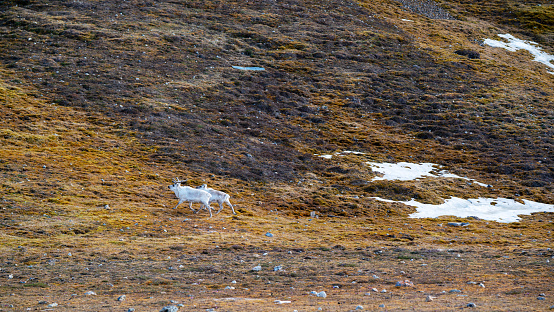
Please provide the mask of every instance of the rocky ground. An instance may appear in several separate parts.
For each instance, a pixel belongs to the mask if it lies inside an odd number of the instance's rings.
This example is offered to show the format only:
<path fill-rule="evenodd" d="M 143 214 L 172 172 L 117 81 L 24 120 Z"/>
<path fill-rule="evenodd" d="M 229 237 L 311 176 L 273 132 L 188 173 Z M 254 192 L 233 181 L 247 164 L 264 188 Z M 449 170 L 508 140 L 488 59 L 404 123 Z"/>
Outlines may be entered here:
<path fill-rule="evenodd" d="M 409 218 L 416 208 L 399 203 L 380 202 L 371 197 L 439 204 L 450 198 L 500 197 L 553 204 L 553 75 L 525 51 L 512 52 L 484 45 L 482 40 L 505 33 L 536 42 L 547 52 L 554 55 L 552 5 L 545 1 L 520 2 L 505 0 L 476 4 L 470 1 L 132 1 L 72 1 L 11 0 L 0 3 L 0 309 L 4 311 L 50 310 L 57 311 L 159 311 L 171 305 L 183 311 L 311 311 L 388 310 L 445 311 L 458 309 L 544 311 L 554 306 L 552 287 L 552 213 L 539 212 L 523 216 L 521 222 L 507 223 L 463 217 Z M 204 183 L 229 193 L 238 215 L 231 215 L 229 207 L 209 220 L 206 211 L 194 215 L 185 205 L 172 210 L 177 201 L 167 187 L 176 176 L 193 187 Z M 373 180 L 379 175 L 364 163 L 369 162 L 428 162 L 440 164 L 444 170 L 491 186 L 487 187 L 456 178 L 430 178 L 407 181 Z M 262 66 L 262 71 L 245 71 L 232 66 Z"/>

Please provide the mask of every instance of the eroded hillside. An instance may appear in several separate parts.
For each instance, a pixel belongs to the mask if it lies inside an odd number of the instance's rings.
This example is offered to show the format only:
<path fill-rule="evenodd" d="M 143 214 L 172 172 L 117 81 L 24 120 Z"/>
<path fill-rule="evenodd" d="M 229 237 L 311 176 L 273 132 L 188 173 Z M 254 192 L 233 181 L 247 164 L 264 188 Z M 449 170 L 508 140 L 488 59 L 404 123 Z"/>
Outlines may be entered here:
<path fill-rule="evenodd" d="M 56 258 L 71 251 L 75 261 L 149 259 L 162 266 L 159 257 L 204 254 L 211 260 L 218 247 L 226 248 L 225 262 L 240 254 L 272 250 L 278 253 L 299 250 L 298 266 L 302 266 L 301 252 L 317 249 L 323 252 L 309 257 L 333 260 L 335 250 L 348 259 L 369 255 L 355 248 L 378 248 L 381 243 L 406 253 L 449 246 L 465 250 L 479 266 L 486 267 L 488 261 L 515 246 L 531 249 L 541 262 L 551 239 L 552 213 L 540 213 L 524 217 L 521 226 L 474 220 L 470 228 L 444 229 L 441 224 L 458 218 L 413 220 L 407 216 L 416 209 L 402 204 L 376 201 L 370 197 L 439 204 L 448 198 L 502 197 L 553 204 L 554 156 L 554 74 L 525 51 L 512 52 L 483 44 L 485 38 L 500 39 L 497 34 L 509 33 L 521 39 L 536 41 L 546 53 L 554 54 L 552 4 L 547 1 L 521 2 L 502 0 L 478 4 L 468 1 L 179 1 L 60 1 L 14 0 L 0 3 L 0 160 L 3 261 L 38 265 L 50 251 L 57 250 Z M 239 213 L 231 218 L 229 210 L 206 222 L 203 214 L 193 215 L 188 208 L 170 209 L 177 202 L 167 188 L 173 177 L 188 179 L 188 185 L 208 184 L 230 193 Z M 450 178 L 403 181 L 373 180 L 377 175 L 366 162 L 430 162 L 470 180 Z M 546 278 L 549 268 L 537 264 L 536 274 L 524 281 L 526 286 L 538 291 L 542 284 L 531 286 L 531 279 Z M 165 281 L 146 284 L 151 275 L 135 282 L 156 292 L 172 283 Z M 212 289 L 222 289 L 221 272 L 236 274 L 215 264 Z M 51 280 L 35 287 L 59 291 L 63 285 Z M 449 255 L 440 253 L 433 265 L 440 269 Z M 281 231 L 279 242 L 262 236 L 269 232 Z M 496 276 L 495 287 L 501 288 L 505 278 Z M 345 278 L 356 272 L 332 271 Z M 99 284 L 96 279 L 83 281 L 88 286 Z M 304 221 L 313 211 L 319 219 Z M 509 288 L 510 295 L 519 295 L 521 290 Z M 532 297 L 520 304 L 533 307 Z M 239 67 L 259 67 L 264 70 L 244 70 Z M 9 292 L 20 288 L 8 283 Z M 190 274 L 206 271 L 202 266 Z M 458 282 L 471 273 L 464 271 Z M 28 251 L 13 255 L 23 247 Z M 443 283 L 433 279 L 428 285 Z"/>

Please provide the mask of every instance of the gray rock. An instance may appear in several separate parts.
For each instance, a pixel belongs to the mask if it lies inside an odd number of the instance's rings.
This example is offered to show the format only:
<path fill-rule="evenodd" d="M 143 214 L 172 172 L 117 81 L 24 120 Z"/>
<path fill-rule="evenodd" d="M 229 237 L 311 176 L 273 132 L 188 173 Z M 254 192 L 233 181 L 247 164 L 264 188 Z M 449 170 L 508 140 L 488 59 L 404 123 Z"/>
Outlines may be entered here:
<path fill-rule="evenodd" d="M 455 289 L 453 289 L 448 292 L 450 293 L 461 293 L 461 290 Z"/>
<path fill-rule="evenodd" d="M 276 266 L 273 268 L 273 271 L 281 271 L 282 270 L 282 266 L 280 265 Z"/>
<path fill-rule="evenodd" d="M 129 312 L 133 312 L 136 310 L 134 308 L 130 308 L 126 311 Z"/>
<path fill-rule="evenodd" d="M 327 296 L 326 292 L 324 291 L 320 291 L 322 292 L 317 293 L 317 297 L 319 297 L 326 298 Z"/>
<path fill-rule="evenodd" d="M 358 305 L 355 309 L 356 310 L 363 310 L 364 309 L 362 305 Z"/>
<path fill-rule="evenodd" d="M 118 301 L 124 301 L 126 299 L 126 295 L 122 295 L 118 297 L 117 300 Z"/>
<path fill-rule="evenodd" d="M 469 225 L 469 223 L 463 222 L 448 222 L 447 225 L 449 226 L 460 227 L 464 227 Z"/>
<path fill-rule="evenodd" d="M 253 268 L 252 267 L 252 271 L 257 271 L 255 272 L 260 271 L 263 270 L 261 269 L 263 268 L 259 265 L 257 266 Z"/>
<path fill-rule="evenodd" d="M 168 306 L 164 307 L 159 311 L 162 312 L 176 312 L 178 311 L 178 307 L 173 305 Z"/>
<path fill-rule="evenodd" d="M 56 307 L 59 305 L 56 303 L 51 303 L 50 305 L 49 303 L 47 307 L 51 308 Z"/>
<path fill-rule="evenodd" d="M 85 292 L 85 295 L 98 295 L 94 292 L 92 291 L 89 291 Z"/>
<path fill-rule="evenodd" d="M 543 297 L 538 297 L 537 300 L 544 300 L 547 298 Z"/>
<path fill-rule="evenodd" d="M 467 304 L 467 307 L 476 307 L 476 304 L 471 302 Z"/>
<path fill-rule="evenodd" d="M 268 237 L 273 237 L 274 235 L 272 233 L 268 232 L 264 235 Z"/>
<path fill-rule="evenodd" d="M 380 308 L 384 308 L 386 306 L 384 304 L 380 304 L 379 306 Z"/>

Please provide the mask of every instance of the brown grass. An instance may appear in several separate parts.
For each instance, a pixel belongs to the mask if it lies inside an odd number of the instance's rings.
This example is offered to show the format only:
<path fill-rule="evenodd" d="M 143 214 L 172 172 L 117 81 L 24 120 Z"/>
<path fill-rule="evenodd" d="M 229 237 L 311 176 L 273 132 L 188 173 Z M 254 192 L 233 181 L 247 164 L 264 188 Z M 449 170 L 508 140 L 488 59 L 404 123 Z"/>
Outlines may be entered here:
<path fill-rule="evenodd" d="M 177 2 L 77 1 L 5 1 L 1 5 L 0 40 L 0 203 L 0 310 L 47 309 L 47 304 L 58 302 L 57 311 L 129 309 L 158 310 L 174 301 L 185 305 L 181 310 L 256 311 L 308 310 L 351 311 L 359 304 L 372 311 L 384 303 L 387 310 L 449 311 L 465 307 L 471 301 L 484 310 L 543 310 L 551 306 L 552 213 L 535 213 L 515 225 L 445 216 L 437 219 L 409 219 L 412 207 L 375 201 L 372 196 L 437 203 L 448 197 L 509 197 L 552 203 L 552 77 L 526 53 L 513 53 L 480 45 L 479 41 L 508 31 L 528 39 L 540 37 L 546 50 L 553 48 L 546 31 L 529 32 L 530 19 L 549 13 L 549 7 L 518 7 L 522 27 L 505 25 L 489 4 L 478 6 L 457 0 L 438 3 L 458 20 L 431 20 L 403 9 L 400 3 L 381 1 L 350 3 L 327 1 L 250 2 L 196 1 Z M 494 188 L 471 186 L 459 179 L 368 182 L 376 175 L 363 163 L 369 161 L 421 161 L 438 163 L 451 172 L 491 184 Z M 176 201 L 167 187 L 173 177 L 188 178 L 189 185 L 207 184 L 230 193 L 239 215 L 231 216 L 229 207 L 210 220 L 205 211 L 193 215 L 186 205 L 173 210 Z M 265 72 L 247 72 L 231 69 L 231 65 L 264 66 Z M 324 159 L 313 154 L 331 154 L 346 150 L 365 152 Z M 461 48 L 479 52 L 479 60 L 454 53 Z M 394 287 L 397 281 L 410 279 L 416 287 Z M 467 228 L 447 227 L 447 222 L 471 222 Z M 311 291 L 327 291 L 327 299 L 308 295 Z M 540 18 L 541 29 L 550 27 L 547 18 Z M 437 296 L 433 302 L 424 302 L 427 295 Z M 451 289 L 462 289 L 462 294 L 447 293 Z M 279 306 L 274 300 L 293 301 Z M 250 271 L 261 264 L 262 272 Z M 126 301 L 115 300 L 125 293 Z M 543 292 L 547 300 L 536 299 Z"/>

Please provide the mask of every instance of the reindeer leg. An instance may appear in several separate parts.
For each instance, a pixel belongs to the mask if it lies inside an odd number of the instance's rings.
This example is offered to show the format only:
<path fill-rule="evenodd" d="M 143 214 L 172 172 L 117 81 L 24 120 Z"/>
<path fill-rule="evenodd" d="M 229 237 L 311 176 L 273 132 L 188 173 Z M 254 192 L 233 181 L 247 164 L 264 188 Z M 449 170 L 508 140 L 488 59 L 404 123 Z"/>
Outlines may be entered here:
<path fill-rule="evenodd" d="M 175 207 L 172 209 L 176 209 L 181 203 L 183 203 L 184 200 L 179 200 L 179 201 Z"/>
<path fill-rule="evenodd" d="M 197 212 L 193 209 L 192 204 L 192 202 L 189 202 L 189 208 L 194 212 L 192 213 L 196 213 Z"/>
<path fill-rule="evenodd" d="M 212 211 L 210 210 L 212 210 L 210 205 L 208 202 L 207 207 L 207 208 L 210 214 L 210 219 L 213 215 L 212 214 Z"/>
<path fill-rule="evenodd" d="M 216 214 L 219 214 L 222 209 L 223 209 L 223 205 L 222 202 L 218 202 L 220 208 L 219 209 Z"/>
<path fill-rule="evenodd" d="M 230 202 L 228 198 L 225 202 L 231 207 L 233 214 L 237 215 L 236 214 L 236 213 L 233 206 Z"/>

